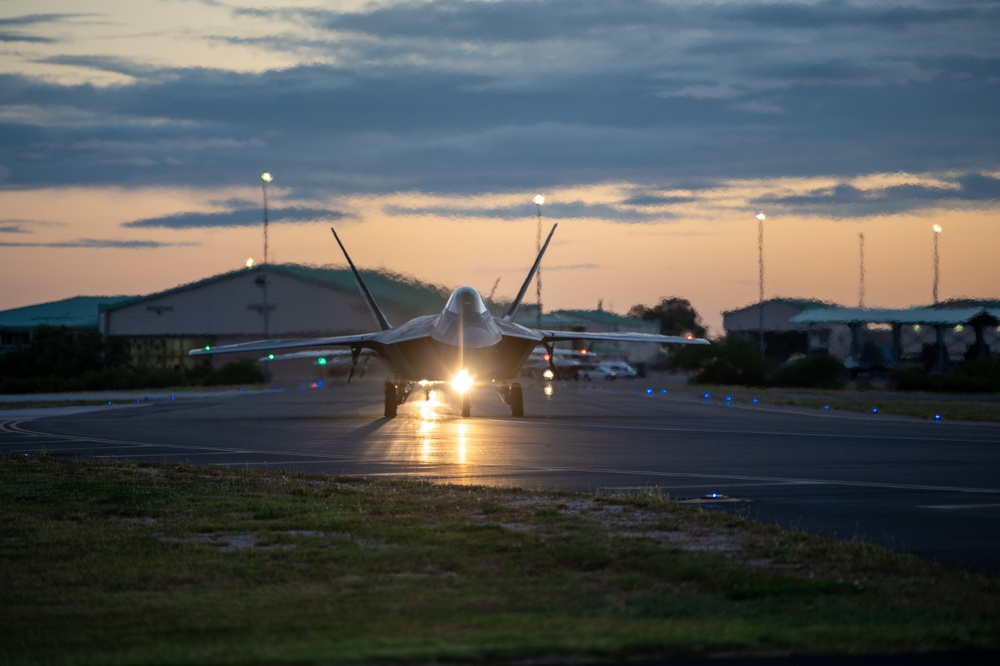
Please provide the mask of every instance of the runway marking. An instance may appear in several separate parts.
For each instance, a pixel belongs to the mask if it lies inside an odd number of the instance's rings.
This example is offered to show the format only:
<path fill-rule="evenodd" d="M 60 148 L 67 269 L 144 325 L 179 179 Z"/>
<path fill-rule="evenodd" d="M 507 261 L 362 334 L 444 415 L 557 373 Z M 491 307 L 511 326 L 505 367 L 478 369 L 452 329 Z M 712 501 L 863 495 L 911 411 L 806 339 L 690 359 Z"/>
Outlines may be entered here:
<path fill-rule="evenodd" d="M 482 476 L 485 470 L 504 470 L 504 475 L 569 473 L 574 474 L 611 474 L 627 476 L 643 476 L 655 478 L 721 480 L 732 482 L 752 482 L 761 484 L 831 486 L 962 493 L 969 494 L 1000 494 L 1000 488 L 983 488 L 826 479 L 794 478 L 745 475 L 714 474 L 607 468 L 510 466 L 498 464 L 422 463 L 407 459 L 378 458 L 367 456 L 349 456 L 332 454 L 300 453 L 253 449 L 242 447 L 216 447 L 166 444 L 63 435 L 26 430 L 21 425 L 22 421 L 4 422 L 5 433 L 50 438 L 54 440 L 88 445 L 89 450 L 94 450 L 93 444 L 105 444 L 102 448 L 129 447 L 137 449 L 159 448 L 177 451 L 177 453 L 165 453 L 160 457 L 184 455 L 180 451 L 190 451 L 189 455 L 227 454 L 232 455 L 254 455 L 284 459 L 285 463 L 267 462 L 213 463 L 217 465 L 242 465 L 257 466 L 321 464 L 338 463 L 346 464 L 395 465 L 407 467 L 407 471 L 396 473 L 396 476 L 416 475 L 429 476 L 428 471 L 431 467 L 439 469 L 462 469 L 461 477 Z M 98 456 L 112 458 L 157 457 L 153 452 L 147 455 L 133 453 Z M 588 424 L 588 427 L 626 429 L 626 427 Z M 389 475 L 393 473 L 365 473 L 364 476 Z M 672 430 L 668 428 L 640 427 L 649 430 Z M 293 458 L 308 456 L 308 460 L 297 461 Z M 693 429 L 673 429 L 680 431 L 696 431 Z"/>
<path fill-rule="evenodd" d="M 907 441 L 940 442 L 949 442 L 971 444 L 995 444 L 1000 442 L 1000 437 L 993 439 L 968 439 L 964 438 L 899 435 L 785 431 L 682 427 L 668 426 L 614 425 L 605 423 L 553 421 L 545 420 L 543 424 L 564 427 L 583 427 L 590 430 L 602 429 L 615 430 L 634 430 L 691 433 L 714 433 L 732 435 L 758 435 L 839 439 L 871 439 Z M 510 421 L 502 419 L 488 419 L 497 422 L 511 423 Z"/>

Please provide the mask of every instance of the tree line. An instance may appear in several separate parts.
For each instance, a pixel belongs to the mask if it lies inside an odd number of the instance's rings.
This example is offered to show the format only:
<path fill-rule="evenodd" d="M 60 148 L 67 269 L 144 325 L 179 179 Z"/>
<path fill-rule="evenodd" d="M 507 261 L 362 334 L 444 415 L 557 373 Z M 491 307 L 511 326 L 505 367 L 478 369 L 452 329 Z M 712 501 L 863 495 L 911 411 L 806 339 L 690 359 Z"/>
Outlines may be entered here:
<path fill-rule="evenodd" d="M 30 342 L 0 355 L 0 393 L 28 393 L 97 390 L 118 390 L 259 383 L 264 379 L 257 362 L 238 361 L 216 369 L 201 366 L 191 369 L 163 369 L 138 367 L 132 363 L 129 340 L 114 336 L 105 337 L 96 331 L 81 331 L 64 327 L 41 326 L 34 330 Z"/>

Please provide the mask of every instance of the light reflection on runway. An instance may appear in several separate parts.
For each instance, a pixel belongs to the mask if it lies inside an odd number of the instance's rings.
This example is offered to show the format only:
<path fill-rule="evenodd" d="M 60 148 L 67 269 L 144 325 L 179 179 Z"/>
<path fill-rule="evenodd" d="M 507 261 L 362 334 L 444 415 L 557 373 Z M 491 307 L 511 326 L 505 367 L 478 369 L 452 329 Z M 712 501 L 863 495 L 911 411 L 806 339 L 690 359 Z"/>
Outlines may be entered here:
<path fill-rule="evenodd" d="M 363 456 L 396 463 L 418 463 L 429 468 L 439 469 L 448 466 L 463 468 L 475 459 L 476 450 L 474 443 L 481 438 L 482 431 L 475 419 L 461 419 L 455 412 L 455 408 L 449 400 L 450 396 L 437 390 L 431 390 L 425 399 L 420 397 L 413 403 L 404 404 L 400 409 L 399 416 L 367 435 Z"/>

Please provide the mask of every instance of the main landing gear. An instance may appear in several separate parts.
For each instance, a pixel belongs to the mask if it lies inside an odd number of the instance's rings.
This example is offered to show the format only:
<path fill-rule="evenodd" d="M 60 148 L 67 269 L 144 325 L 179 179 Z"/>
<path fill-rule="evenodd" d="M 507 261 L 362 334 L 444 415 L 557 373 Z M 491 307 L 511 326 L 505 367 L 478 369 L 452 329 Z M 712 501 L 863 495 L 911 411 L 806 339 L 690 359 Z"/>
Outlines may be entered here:
<path fill-rule="evenodd" d="M 390 381 L 386 381 L 384 387 L 384 414 L 385 418 L 394 418 L 397 414 L 398 404 L 399 404 L 397 395 L 398 393 L 396 384 Z"/>
<path fill-rule="evenodd" d="M 398 406 L 404 403 L 412 391 L 412 386 L 407 385 L 401 390 L 399 385 L 388 379 L 384 385 L 384 416 L 388 419 L 397 417 Z M 515 382 L 498 390 L 502 401 L 510 407 L 511 415 L 515 417 L 524 417 L 523 396 L 523 390 L 521 385 Z M 461 417 L 466 418 L 471 417 L 471 393 L 467 392 L 461 395 Z"/>
<path fill-rule="evenodd" d="M 515 382 L 509 386 L 501 388 L 499 392 L 502 400 L 510 407 L 511 415 L 515 417 L 524 417 L 523 400 L 523 391 L 521 385 Z"/>
<path fill-rule="evenodd" d="M 385 418 L 393 418 L 397 416 L 398 406 L 406 402 L 416 385 L 411 383 L 398 384 L 388 379 L 384 385 L 384 414 Z"/>

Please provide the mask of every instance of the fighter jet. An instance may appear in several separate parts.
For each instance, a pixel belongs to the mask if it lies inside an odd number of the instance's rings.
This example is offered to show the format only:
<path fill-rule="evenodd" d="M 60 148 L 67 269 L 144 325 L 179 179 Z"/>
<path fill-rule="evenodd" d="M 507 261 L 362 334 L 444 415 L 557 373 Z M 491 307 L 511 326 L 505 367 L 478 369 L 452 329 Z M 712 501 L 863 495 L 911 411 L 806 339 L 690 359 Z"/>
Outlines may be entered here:
<path fill-rule="evenodd" d="M 414 391 L 449 382 L 462 397 L 461 410 L 463 418 L 471 415 L 470 388 L 475 384 L 494 384 L 514 417 L 524 416 L 522 385 L 513 381 L 534 349 L 540 345 L 548 350 L 550 359 L 554 359 L 553 346 L 556 342 L 577 340 L 638 342 L 660 344 L 708 344 L 707 340 L 692 337 L 635 333 L 588 332 L 535 329 L 515 323 L 514 318 L 558 225 L 553 225 L 517 295 L 498 318 L 491 314 L 479 292 L 471 286 L 461 286 L 451 294 L 443 310 L 438 314 L 417 317 L 397 327 L 392 326 L 378 305 L 335 230 L 331 229 L 380 328 L 376 332 L 309 339 L 267 340 L 192 350 L 190 355 L 197 355 L 313 348 L 349 347 L 353 357 L 348 382 L 353 377 L 354 369 L 363 350 L 373 350 L 387 363 L 393 375 L 384 385 L 384 416 L 391 419 Z"/>

